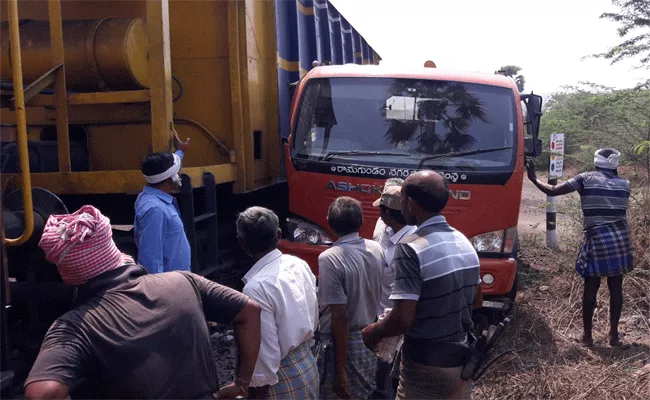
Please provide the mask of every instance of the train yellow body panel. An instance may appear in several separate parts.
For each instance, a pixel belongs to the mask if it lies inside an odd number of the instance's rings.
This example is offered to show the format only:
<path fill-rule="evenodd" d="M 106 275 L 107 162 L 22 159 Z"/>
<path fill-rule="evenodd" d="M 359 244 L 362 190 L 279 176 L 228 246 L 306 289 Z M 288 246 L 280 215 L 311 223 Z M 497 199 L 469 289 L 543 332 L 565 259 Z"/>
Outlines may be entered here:
<path fill-rule="evenodd" d="M 150 151 L 170 150 L 171 130 L 163 120 L 168 118 L 181 137 L 191 137 L 191 148 L 184 161 L 184 172 L 193 177 L 200 177 L 203 171 L 216 172 L 217 183 L 236 182 L 235 189 L 243 193 L 267 184 L 280 172 L 280 141 L 278 129 L 277 74 L 274 8 L 273 2 L 247 1 L 109 1 L 61 1 L 64 36 L 75 26 L 78 37 L 64 37 L 67 89 L 68 124 L 81 126 L 86 130 L 89 171 L 50 171 L 44 174 L 32 173 L 34 184 L 56 193 L 77 194 L 120 193 L 129 192 L 142 187 L 144 180 L 138 173 L 140 161 Z M 29 85 L 52 67 L 48 28 L 48 1 L 18 1 L 19 20 L 32 20 L 21 24 L 23 58 L 24 84 Z M 37 140 L 43 128 L 57 125 L 53 95 L 38 94 L 27 105 L 27 120 L 30 139 Z M 4 127 L 15 123 L 14 111 L 3 106 L 0 118 Z M 7 189 L 18 188 L 15 174 L 3 174 L 2 180 Z M 11 78 L 11 62 L 3 57 L 2 78 Z M 152 46 L 168 49 L 170 66 L 166 66 L 165 57 Z M 2 38 L 2 55 L 8 54 L 8 39 Z M 168 19 L 162 24 L 147 23 L 148 18 Z M 150 62 L 143 62 L 141 55 L 144 46 Z M 2 16 L 6 19 L 7 1 L 2 1 Z M 156 57 L 163 58 L 162 65 L 151 61 Z M 107 46 L 112 46 L 112 60 L 108 55 Z M 125 171 L 123 175 L 106 173 L 111 171 Z M 103 90 L 97 81 L 107 81 Z M 5 22 L 2 32 L 9 32 Z M 29 39 L 39 37 L 38 44 Z M 120 84 L 110 85 L 119 78 Z M 154 113 L 157 121 L 151 124 Z M 5 129 L 5 136 L 13 134 Z M 194 185 L 202 185 L 198 178 Z"/>

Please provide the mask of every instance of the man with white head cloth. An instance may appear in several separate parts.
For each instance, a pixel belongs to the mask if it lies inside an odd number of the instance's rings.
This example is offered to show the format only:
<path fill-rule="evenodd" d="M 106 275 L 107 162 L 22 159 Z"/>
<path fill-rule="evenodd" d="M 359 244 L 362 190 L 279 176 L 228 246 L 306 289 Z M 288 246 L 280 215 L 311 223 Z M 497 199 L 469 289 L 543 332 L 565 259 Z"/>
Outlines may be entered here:
<path fill-rule="evenodd" d="M 150 273 L 159 273 L 177 270 L 189 271 L 191 264 L 191 249 L 185 233 L 177 202 L 172 194 L 178 192 L 181 185 L 180 173 L 182 160 L 189 141 L 182 142 L 174 132 L 175 145 L 178 150 L 173 154 L 168 152 L 154 153 L 147 155 L 141 164 L 141 169 L 147 183 L 142 192 L 137 198 L 135 206 L 134 237 L 138 250 L 138 261 Z"/>
<path fill-rule="evenodd" d="M 620 154 L 616 149 L 604 148 L 595 152 L 594 163 L 596 170 L 582 173 L 565 182 L 552 186 L 538 180 L 532 162 L 527 162 L 528 175 L 530 180 L 544 193 L 551 196 L 563 195 L 576 191 L 580 194 L 584 220 L 585 240 L 576 259 L 576 270 L 585 280 L 583 300 L 583 316 L 584 334 L 577 340 L 587 347 L 593 346 L 592 321 L 601 278 L 606 277 L 610 295 L 610 322 L 609 345 L 618 347 L 621 343 L 618 325 L 622 309 L 622 276 L 633 269 L 633 256 L 630 232 L 626 218 L 626 214 L 630 189 L 629 181 L 619 177 L 617 171 Z"/>

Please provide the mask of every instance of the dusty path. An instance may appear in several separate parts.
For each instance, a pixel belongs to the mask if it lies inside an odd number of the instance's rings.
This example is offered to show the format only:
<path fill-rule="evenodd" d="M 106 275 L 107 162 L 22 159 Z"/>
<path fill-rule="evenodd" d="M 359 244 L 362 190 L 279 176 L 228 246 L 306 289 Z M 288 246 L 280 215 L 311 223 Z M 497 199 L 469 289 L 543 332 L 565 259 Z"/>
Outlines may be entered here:
<path fill-rule="evenodd" d="M 546 235 L 546 205 L 547 197 L 529 180 L 525 177 L 522 192 L 518 228 L 520 241 L 532 241 L 536 243 L 544 243 Z M 572 210 L 573 215 L 567 215 L 570 206 L 577 206 L 579 200 L 579 196 L 576 192 L 571 194 L 556 198 L 556 202 L 558 210 L 557 220 L 558 238 L 558 242 L 562 242 L 568 233 L 568 226 L 572 216 L 575 217 L 580 213 L 577 207 Z M 540 176 L 540 179 L 546 179 L 546 176 Z"/>
<path fill-rule="evenodd" d="M 545 234 L 545 208 L 546 196 L 538 189 L 534 185 L 529 179 L 525 178 L 522 190 L 522 196 L 520 206 L 519 221 L 518 228 L 520 236 L 528 235 Z"/>

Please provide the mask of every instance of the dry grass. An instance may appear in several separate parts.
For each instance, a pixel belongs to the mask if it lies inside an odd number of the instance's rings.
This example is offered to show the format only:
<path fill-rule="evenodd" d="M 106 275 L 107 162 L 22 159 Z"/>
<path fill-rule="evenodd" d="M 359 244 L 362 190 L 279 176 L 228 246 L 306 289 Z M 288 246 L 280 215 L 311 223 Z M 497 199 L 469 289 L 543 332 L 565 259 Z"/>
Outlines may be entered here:
<path fill-rule="evenodd" d="M 624 307 L 620 327 L 625 345 L 620 348 L 610 348 L 607 344 L 607 334 L 609 327 L 609 297 L 605 283 L 601 285 L 594 321 L 595 348 L 584 348 L 572 339 L 582 332 L 581 305 L 583 282 L 573 269 L 577 249 L 575 245 L 581 223 L 579 216 L 575 220 L 575 226 L 557 252 L 543 248 L 543 241 L 523 240 L 521 244 L 520 275 L 521 286 L 513 321 L 495 354 L 513 351 L 497 361 L 476 385 L 472 398 L 484 399 L 650 399 L 650 196 L 639 191 L 637 200 L 631 201 L 628 217 L 634 237 L 635 257 L 635 270 L 624 278 Z M 575 205 L 565 204 L 569 218 Z"/>

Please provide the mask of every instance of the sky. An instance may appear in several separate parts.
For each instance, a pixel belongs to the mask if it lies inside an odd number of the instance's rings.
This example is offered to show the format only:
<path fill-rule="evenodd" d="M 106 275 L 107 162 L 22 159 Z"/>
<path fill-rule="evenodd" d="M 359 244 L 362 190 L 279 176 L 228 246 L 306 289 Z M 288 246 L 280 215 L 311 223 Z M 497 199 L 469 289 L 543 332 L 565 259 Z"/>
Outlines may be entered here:
<path fill-rule="evenodd" d="M 620 42 L 614 22 L 598 19 L 602 13 L 617 10 L 608 0 L 370 0 L 330 0 L 368 42 L 382 58 L 384 64 L 423 65 L 426 60 L 433 60 L 438 67 L 492 73 L 504 65 L 512 64 L 520 66 L 526 81 L 526 92 L 549 94 L 566 85 L 574 85 L 583 80 L 618 88 L 628 88 L 650 77 L 650 71 L 632 68 L 634 62 L 624 62 L 612 66 L 608 60 L 581 58 L 591 54 L 601 52 Z"/>

